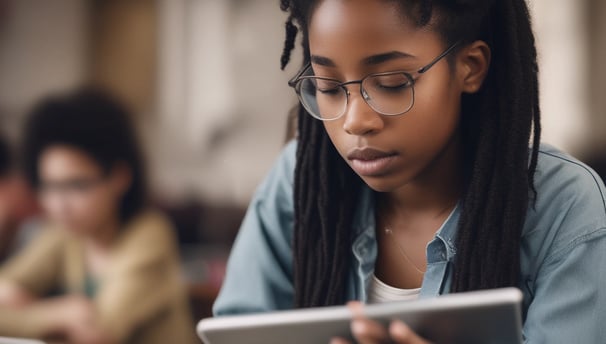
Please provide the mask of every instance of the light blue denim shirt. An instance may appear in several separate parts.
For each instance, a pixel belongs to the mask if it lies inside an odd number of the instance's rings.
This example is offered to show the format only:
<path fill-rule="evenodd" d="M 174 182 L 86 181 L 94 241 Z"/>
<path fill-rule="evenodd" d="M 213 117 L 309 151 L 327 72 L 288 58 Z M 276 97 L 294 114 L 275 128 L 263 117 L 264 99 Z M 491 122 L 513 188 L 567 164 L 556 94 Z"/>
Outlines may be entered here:
<path fill-rule="evenodd" d="M 521 240 L 521 289 L 524 295 L 523 308 L 525 315 L 524 336 L 527 343 L 606 343 L 606 215 L 605 186 L 595 173 L 583 164 L 545 144 L 540 151 L 535 181 L 538 194 L 536 206 L 529 208 Z M 273 168 L 255 194 L 234 245 L 228 262 L 226 279 L 213 309 L 215 315 L 239 314 L 272 311 L 292 308 L 294 297 L 292 262 L 293 202 L 293 186 L 296 146 L 294 142 L 286 147 Z M 365 187 L 354 223 L 353 259 L 348 284 L 348 299 L 366 301 L 377 254 L 373 192 Z M 432 297 L 449 292 L 456 249 L 455 242 L 459 212 L 458 205 L 427 247 L 427 269 L 421 289 L 421 297 Z"/>

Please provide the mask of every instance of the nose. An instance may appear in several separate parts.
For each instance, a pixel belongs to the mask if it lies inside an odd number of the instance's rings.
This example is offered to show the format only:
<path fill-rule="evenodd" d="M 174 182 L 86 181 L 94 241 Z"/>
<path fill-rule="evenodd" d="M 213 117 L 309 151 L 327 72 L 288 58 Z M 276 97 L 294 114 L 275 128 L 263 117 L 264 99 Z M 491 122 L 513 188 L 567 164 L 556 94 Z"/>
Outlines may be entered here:
<path fill-rule="evenodd" d="M 344 116 L 345 120 L 343 123 L 343 127 L 344 131 L 351 135 L 360 136 L 367 136 L 377 132 L 383 128 L 384 124 L 382 116 L 371 108 L 363 98 L 360 92 L 352 92 L 348 89 L 349 102 Z"/>

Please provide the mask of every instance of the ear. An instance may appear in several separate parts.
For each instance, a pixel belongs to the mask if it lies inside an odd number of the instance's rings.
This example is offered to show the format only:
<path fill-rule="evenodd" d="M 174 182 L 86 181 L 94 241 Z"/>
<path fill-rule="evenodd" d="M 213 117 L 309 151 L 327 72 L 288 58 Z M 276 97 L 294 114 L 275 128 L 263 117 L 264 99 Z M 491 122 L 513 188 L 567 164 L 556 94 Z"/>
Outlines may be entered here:
<path fill-rule="evenodd" d="M 483 41 L 476 41 L 462 48 L 459 54 L 459 61 L 461 74 L 462 90 L 465 93 L 475 93 L 479 91 L 487 75 L 491 60 L 491 51 L 489 46 Z"/>
<path fill-rule="evenodd" d="M 132 183 L 132 171 L 130 167 L 125 163 L 116 163 L 112 168 L 110 172 L 109 179 L 111 187 L 115 195 L 120 196 L 124 195 L 127 191 Z"/>

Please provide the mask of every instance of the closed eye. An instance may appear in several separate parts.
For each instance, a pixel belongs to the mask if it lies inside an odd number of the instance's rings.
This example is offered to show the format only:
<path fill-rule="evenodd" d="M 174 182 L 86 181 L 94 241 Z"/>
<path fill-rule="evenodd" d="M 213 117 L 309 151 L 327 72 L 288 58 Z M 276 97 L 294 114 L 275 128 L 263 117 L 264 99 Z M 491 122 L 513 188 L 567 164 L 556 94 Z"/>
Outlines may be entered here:
<path fill-rule="evenodd" d="M 397 74 L 380 75 L 372 76 L 368 78 L 365 82 L 365 87 L 369 89 L 374 89 L 381 92 L 400 92 L 408 88 L 412 87 L 413 83 L 412 79 L 403 73 L 395 73 Z"/>
<path fill-rule="evenodd" d="M 408 81 L 407 82 L 396 84 L 390 84 L 378 85 L 378 88 L 382 90 L 389 91 L 400 91 L 404 89 L 408 88 L 412 86 L 412 83 Z"/>
<path fill-rule="evenodd" d="M 332 80 L 324 79 L 316 79 L 315 81 L 315 85 L 318 92 L 324 95 L 334 95 L 338 94 L 341 90 L 341 87 L 338 82 Z"/>
<path fill-rule="evenodd" d="M 326 95 L 336 95 L 340 92 L 340 88 L 336 87 L 332 87 L 334 88 L 319 88 L 317 89 L 318 91 L 319 92 Z"/>

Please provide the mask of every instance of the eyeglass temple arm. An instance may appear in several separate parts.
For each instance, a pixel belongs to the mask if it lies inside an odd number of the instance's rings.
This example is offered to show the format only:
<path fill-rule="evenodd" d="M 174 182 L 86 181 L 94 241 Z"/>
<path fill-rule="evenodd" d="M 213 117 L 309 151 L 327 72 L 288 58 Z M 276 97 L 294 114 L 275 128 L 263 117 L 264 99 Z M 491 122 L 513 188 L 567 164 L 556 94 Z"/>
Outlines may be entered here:
<path fill-rule="evenodd" d="M 428 64 L 417 71 L 417 73 L 422 74 L 426 72 L 442 59 L 455 49 L 460 43 L 460 41 L 457 42 L 453 44 L 441 54 Z"/>
<path fill-rule="evenodd" d="M 427 65 L 419 69 L 416 73 L 422 74 L 426 72 L 431 68 L 438 62 L 446 56 L 460 44 L 460 40 L 452 45 Z M 288 81 L 288 85 L 293 88 L 296 84 L 296 82 L 305 72 L 311 66 L 311 62 L 308 62 L 293 78 Z"/>
<path fill-rule="evenodd" d="M 288 85 L 291 87 L 293 87 L 295 86 L 297 81 L 305 72 L 309 67 L 310 69 L 311 64 L 309 61 L 293 78 L 288 81 Z"/>

